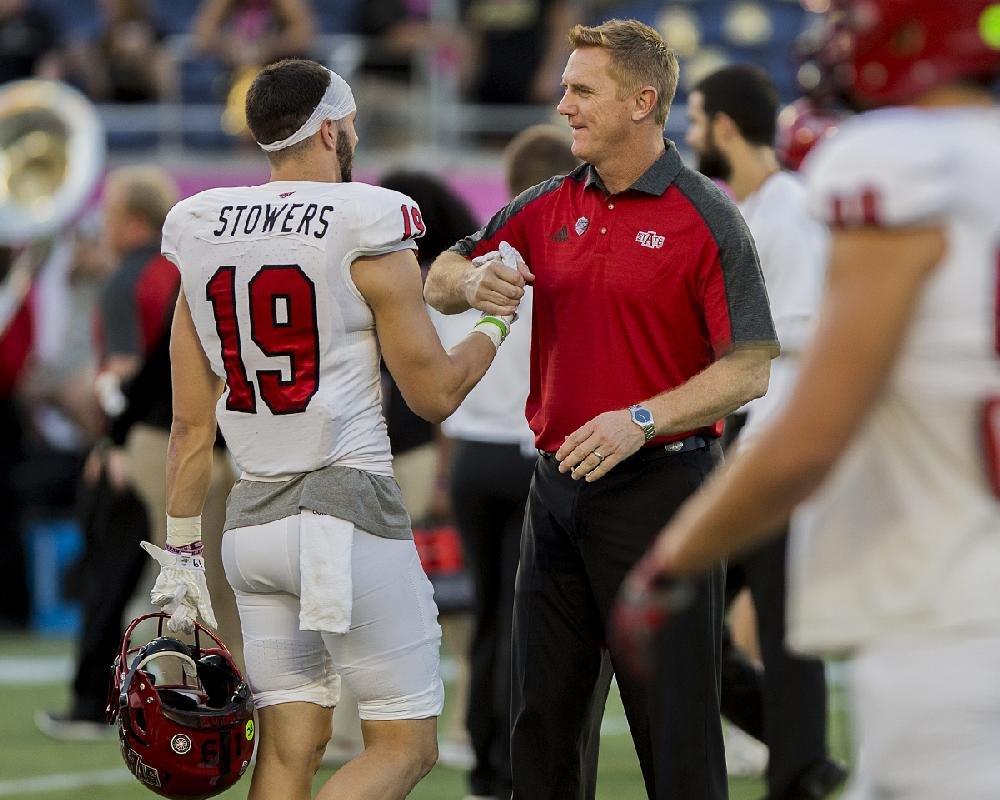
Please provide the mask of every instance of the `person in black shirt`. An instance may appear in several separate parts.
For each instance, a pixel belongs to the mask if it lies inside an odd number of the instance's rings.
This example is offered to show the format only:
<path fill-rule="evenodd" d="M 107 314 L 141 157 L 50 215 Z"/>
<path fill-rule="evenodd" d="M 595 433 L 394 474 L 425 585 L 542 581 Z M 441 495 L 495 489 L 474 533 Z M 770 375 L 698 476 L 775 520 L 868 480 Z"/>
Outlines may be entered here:
<path fill-rule="evenodd" d="M 32 77 L 59 78 L 61 70 L 58 49 L 60 42 L 59 30 L 55 20 L 49 12 L 24 0 L 0 0 L 0 84 L 19 79 Z"/>

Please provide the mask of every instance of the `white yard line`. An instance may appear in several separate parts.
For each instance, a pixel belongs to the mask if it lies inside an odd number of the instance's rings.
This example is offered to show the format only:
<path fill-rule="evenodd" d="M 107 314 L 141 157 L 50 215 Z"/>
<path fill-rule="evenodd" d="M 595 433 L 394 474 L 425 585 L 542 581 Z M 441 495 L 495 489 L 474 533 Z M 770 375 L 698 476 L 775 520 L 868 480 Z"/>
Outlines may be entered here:
<path fill-rule="evenodd" d="M 60 683 L 69 681 L 72 677 L 73 661 L 72 656 L 49 656 L 45 657 L 31 656 L 10 656 L 0 655 L 0 685 Z"/>
<path fill-rule="evenodd" d="M 64 790 L 71 790 L 91 786 L 102 786 L 120 784 L 135 780 L 131 773 L 124 766 L 116 768 L 56 774 L 8 780 L 0 780 L 0 797 Z"/>

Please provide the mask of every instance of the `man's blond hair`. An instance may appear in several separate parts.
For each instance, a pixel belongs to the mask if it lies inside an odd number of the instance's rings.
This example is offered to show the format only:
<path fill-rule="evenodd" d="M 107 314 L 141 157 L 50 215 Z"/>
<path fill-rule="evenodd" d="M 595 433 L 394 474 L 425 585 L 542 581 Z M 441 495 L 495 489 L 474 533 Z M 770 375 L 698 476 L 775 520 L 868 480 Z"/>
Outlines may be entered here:
<path fill-rule="evenodd" d="M 155 231 L 159 231 L 162 227 L 169 211 L 178 200 L 178 189 L 172 177 L 162 168 L 150 165 L 123 166 L 110 172 L 105 185 L 120 188 L 123 210 L 127 213 L 143 220 Z"/>
<path fill-rule="evenodd" d="M 653 120 L 661 127 L 665 124 L 679 80 L 679 65 L 675 54 L 656 30 L 636 20 L 611 19 L 595 27 L 576 25 L 569 31 L 568 40 L 574 49 L 592 47 L 606 49 L 610 56 L 610 72 L 619 86 L 618 100 L 645 86 L 651 86 L 657 91 L 657 101 Z"/>

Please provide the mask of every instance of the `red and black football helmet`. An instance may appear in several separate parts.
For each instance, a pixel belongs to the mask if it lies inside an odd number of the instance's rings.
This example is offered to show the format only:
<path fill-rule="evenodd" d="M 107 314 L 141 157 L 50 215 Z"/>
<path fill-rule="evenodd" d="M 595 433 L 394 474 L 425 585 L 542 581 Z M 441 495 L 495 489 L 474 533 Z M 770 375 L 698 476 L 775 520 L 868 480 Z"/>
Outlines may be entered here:
<path fill-rule="evenodd" d="M 844 95 L 862 107 L 904 104 L 923 92 L 940 85 L 962 79 L 989 79 L 1000 74 L 1000 2 L 996 0 L 833 0 L 819 28 L 803 36 L 806 59 L 799 71 L 800 82 L 809 93 Z"/>
<path fill-rule="evenodd" d="M 785 168 L 795 171 L 799 169 L 806 156 L 821 140 L 835 133 L 846 116 L 839 110 L 823 107 L 808 97 L 803 97 L 784 107 L 779 113 L 777 122 L 776 149 L 779 160 Z"/>
<path fill-rule="evenodd" d="M 209 798 L 231 787 L 241 778 L 250 763 L 256 740 L 252 695 L 224 642 L 197 622 L 192 645 L 163 634 L 167 614 L 157 613 L 136 618 L 126 629 L 119 654 L 113 664 L 107 714 L 109 723 L 118 725 L 122 755 L 129 769 L 144 786 L 166 798 Z M 135 630 L 148 620 L 147 630 L 155 630 L 155 637 L 143 636 Z"/>

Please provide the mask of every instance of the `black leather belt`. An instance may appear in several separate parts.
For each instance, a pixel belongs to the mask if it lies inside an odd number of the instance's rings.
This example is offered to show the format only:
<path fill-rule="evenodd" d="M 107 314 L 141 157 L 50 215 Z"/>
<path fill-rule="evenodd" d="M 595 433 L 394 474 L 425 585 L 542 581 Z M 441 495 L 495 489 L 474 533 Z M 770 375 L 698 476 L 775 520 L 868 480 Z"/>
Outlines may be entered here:
<path fill-rule="evenodd" d="M 698 434 L 664 444 L 645 446 L 631 456 L 627 460 L 647 461 L 669 455 L 686 452 L 707 447 L 715 440 Z M 553 459 L 556 452 L 539 450 L 539 455 L 544 458 Z"/>

